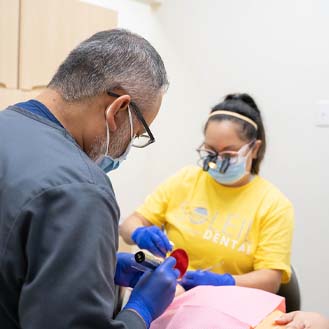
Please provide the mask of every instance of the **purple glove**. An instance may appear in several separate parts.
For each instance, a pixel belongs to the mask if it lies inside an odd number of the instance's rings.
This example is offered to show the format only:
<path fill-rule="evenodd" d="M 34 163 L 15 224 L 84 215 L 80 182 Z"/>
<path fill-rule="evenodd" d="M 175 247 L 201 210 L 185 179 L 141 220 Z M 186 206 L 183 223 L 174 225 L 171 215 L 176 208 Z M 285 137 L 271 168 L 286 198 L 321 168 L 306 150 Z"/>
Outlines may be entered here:
<path fill-rule="evenodd" d="M 171 246 L 167 237 L 157 226 L 144 226 L 138 228 L 132 233 L 131 238 L 140 248 L 145 249 L 149 251 L 153 254 L 157 256 L 165 257 L 167 252 L 172 250 L 172 246 Z"/>
<path fill-rule="evenodd" d="M 186 290 L 188 290 L 197 286 L 202 285 L 225 286 L 231 285 L 235 285 L 235 280 L 232 275 L 225 273 L 227 274 L 218 274 L 207 271 L 202 271 L 198 270 L 196 271 L 189 271 L 185 274 L 180 283 L 184 288 Z"/>
<path fill-rule="evenodd" d="M 173 257 L 169 257 L 152 272 L 149 271 L 145 272 L 138 282 L 133 290 L 129 299 L 124 309 L 133 309 L 144 319 L 148 328 L 153 320 L 162 314 L 172 301 L 174 297 L 176 289 L 177 279 L 179 276 L 179 271 L 173 268 L 177 262 Z"/>
<path fill-rule="evenodd" d="M 135 286 L 137 282 L 143 274 L 143 272 L 139 271 L 131 266 L 138 265 L 135 260 L 134 255 L 129 253 L 117 253 L 117 263 L 114 281 L 116 285 L 133 288 Z"/>

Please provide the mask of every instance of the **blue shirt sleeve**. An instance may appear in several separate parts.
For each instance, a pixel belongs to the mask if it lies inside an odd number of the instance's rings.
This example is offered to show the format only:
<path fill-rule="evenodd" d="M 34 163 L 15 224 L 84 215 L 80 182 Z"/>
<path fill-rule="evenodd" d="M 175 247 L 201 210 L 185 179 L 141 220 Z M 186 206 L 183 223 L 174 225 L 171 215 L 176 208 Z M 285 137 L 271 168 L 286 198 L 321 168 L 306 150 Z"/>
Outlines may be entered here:
<path fill-rule="evenodd" d="M 49 329 L 68 328 L 73 329 L 146 328 L 143 320 L 133 312 L 123 311 L 113 320 L 113 313 L 115 305 L 115 296 L 114 275 L 116 264 L 116 251 L 118 235 L 118 222 L 119 212 L 113 197 L 100 187 L 94 184 L 84 183 L 73 183 L 49 189 L 40 194 L 25 205 L 16 221 L 24 220 L 27 228 L 27 233 L 25 237 L 26 275 L 21 291 L 19 307 L 20 327 L 26 329 Z"/>

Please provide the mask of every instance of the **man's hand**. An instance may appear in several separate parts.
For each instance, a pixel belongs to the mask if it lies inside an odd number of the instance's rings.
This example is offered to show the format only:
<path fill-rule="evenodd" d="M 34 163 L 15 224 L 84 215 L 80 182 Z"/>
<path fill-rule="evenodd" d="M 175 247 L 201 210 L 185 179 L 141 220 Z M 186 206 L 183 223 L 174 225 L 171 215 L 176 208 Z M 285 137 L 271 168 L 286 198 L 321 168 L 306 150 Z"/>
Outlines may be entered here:
<path fill-rule="evenodd" d="M 329 329 L 329 320 L 317 313 L 310 312 L 306 312 L 296 311 L 298 312 L 293 312 L 282 315 L 277 321 L 276 319 L 276 324 L 281 325 L 286 325 L 285 329 Z"/>
<path fill-rule="evenodd" d="M 121 286 L 134 288 L 139 279 L 143 274 L 143 272 L 139 271 L 132 266 L 137 265 L 134 258 L 134 255 L 129 253 L 117 253 L 117 263 L 115 275 L 115 284 Z"/>
<path fill-rule="evenodd" d="M 145 272 L 142 278 L 138 282 L 133 290 L 129 299 L 124 309 L 131 309 L 135 311 L 144 319 L 147 326 L 148 327 L 153 320 L 162 314 L 172 301 L 175 295 L 177 280 L 180 274 L 178 270 L 174 268 L 176 261 L 173 257 L 169 257 L 152 272 Z"/>

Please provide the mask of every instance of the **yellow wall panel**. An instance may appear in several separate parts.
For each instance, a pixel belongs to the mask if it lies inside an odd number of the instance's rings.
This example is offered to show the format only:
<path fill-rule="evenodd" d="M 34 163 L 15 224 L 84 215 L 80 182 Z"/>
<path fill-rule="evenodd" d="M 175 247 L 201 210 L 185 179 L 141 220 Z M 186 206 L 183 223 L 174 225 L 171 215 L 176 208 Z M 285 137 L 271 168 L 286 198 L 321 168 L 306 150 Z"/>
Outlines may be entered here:
<path fill-rule="evenodd" d="M 90 4 L 84 3 L 77 0 L 21 0 L 20 48 L 20 60 L 19 87 L 27 90 L 46 86 L 60 64 L 72 49 L 79 43 L 96 32 L 113 28 L 117 26 L 117 12 Z"/>
<path fill-rule="evenodd" d="M 19 0 L 0 0 L 0 87 L 13 88 L 17 88 L 18 81 L 18 54 L 19 32 Z"/>

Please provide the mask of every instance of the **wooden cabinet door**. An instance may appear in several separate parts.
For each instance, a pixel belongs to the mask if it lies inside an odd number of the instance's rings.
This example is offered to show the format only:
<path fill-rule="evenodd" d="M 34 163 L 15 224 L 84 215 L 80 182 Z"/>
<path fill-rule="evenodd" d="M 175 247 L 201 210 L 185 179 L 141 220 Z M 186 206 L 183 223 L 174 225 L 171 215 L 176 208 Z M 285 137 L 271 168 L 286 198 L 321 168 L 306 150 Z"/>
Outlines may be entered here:
<path fill-rule="evenodd" d="M 18 55 L 19 33 L 19 0 L 0 0 L 0 88 L 17 88 L 18 82 Z"/>
<path fill-rule="evenodd" d="M 22 89 L 31 89 L 43 87 L 47 85 L 58 67 L 68 54 L 76 45 L 96 32 L 113 28 L 117 26 L 117 12 L 90 4 L 84 3 L 77 0 L 21 0 L 20 46 L 19 69 L 19 87 Z"/>

